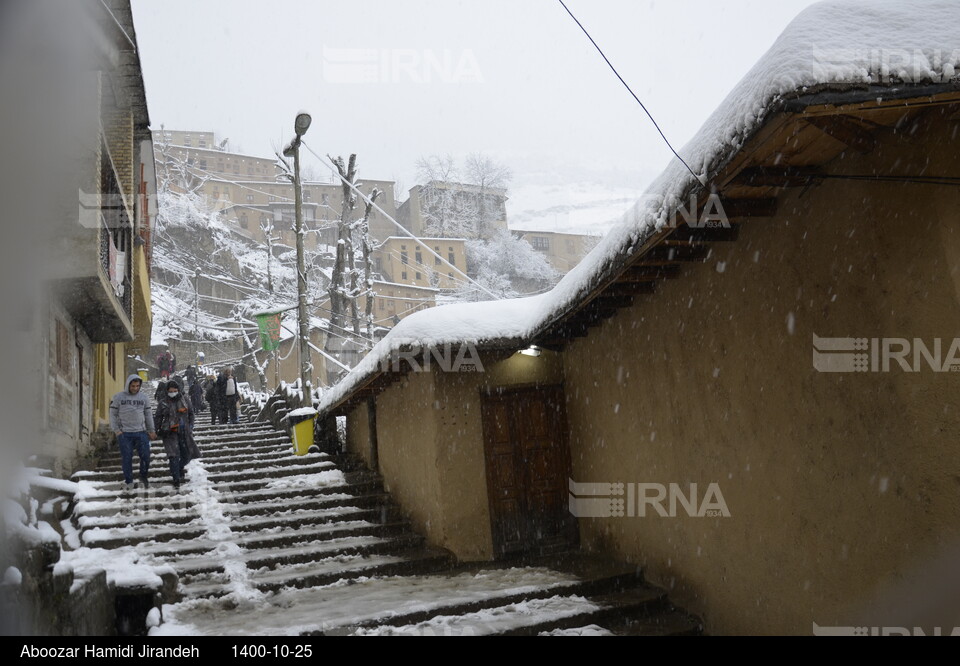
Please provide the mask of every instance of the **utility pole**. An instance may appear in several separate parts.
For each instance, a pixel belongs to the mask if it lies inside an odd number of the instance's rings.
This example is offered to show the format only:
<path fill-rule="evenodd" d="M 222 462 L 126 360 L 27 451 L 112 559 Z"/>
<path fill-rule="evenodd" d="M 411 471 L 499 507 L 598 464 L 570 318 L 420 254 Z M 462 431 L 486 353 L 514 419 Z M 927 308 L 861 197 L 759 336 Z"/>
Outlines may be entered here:
<path fill-rule="evenodd" d="M 307 284 L 304 254 L 304 238 L 300 168 L 300 151 L 301 139 L 311 124 L 311 115 L 302 112 L 298 114 L 295 120 L 295 137 L 283 152 L 284 156 L 294 158 L 295 223 L 297 266 L 299 340 L 299 350 L 301 371 L 300 386 L 303 398 L 303 406 L 312 407 L 312 369 L 310 360 L 309 337 L 309 322 L 307 308 Z"/>
<path fill-rule="evenodd" d="M 197 359 L 199 359 L 200 348 L 199 327 L 199 287 L 200 271 L 198 267 L 194 272 L 195 284 L 194 314 L 195 324 L 195 365 Z"/>

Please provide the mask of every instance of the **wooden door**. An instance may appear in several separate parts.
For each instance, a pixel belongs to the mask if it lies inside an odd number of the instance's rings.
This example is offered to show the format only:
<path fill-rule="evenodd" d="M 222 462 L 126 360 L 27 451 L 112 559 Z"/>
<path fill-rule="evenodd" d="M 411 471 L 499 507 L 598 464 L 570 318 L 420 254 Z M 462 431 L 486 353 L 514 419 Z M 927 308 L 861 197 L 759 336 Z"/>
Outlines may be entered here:
<path fill-rule="evenodd" d="M 482 412 L 488 489 L 495 554 L 500 557 L 524 553 L 543 553 L 566 548 L 577 541 L 577 526 L 567 508 L 567 490 L 570 467 L 563 393 L 562 387 L 552 386 L 498 391 L 482 397 Z"/>

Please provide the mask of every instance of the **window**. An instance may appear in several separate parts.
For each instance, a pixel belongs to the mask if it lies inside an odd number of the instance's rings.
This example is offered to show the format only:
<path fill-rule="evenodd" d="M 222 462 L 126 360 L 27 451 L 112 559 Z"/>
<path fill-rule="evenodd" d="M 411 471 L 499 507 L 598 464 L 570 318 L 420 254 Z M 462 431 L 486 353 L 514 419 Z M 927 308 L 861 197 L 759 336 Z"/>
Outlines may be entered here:
<path fill-rule="evenodd" d="M 451 251 L 449 252 L 448 253 L 448 261 L 450 265 L 455 266 L 455 257 L 454 253 Z"/>
<path fill-rule="evenodd" d="M 420 272 L 415 272 L 415 280 L 421 280 L 422 278 L 422 276 Z"/>
<path fill-rule="evenodd" d="M 535 237 L 531 237 L 530 242 L 534 249 L 542 252 L 546 252 L 550 250 L 549 238 L 545 237 L 533 236 Z"/>
<path fill-rule="evenodd" d="M 401 254 L 401 262 L 404 266 L 408 264 L 408 254 L 406 251 L 402 251 Z"/>
<path fill-rule="evenodd" d="M 401 279 L 405 280 L 408 279 L 407 272 L 405 271 L 404 270 L 401 274 Z"/>
<path fill-rule="evenodd" d="M 247 194 L 246 196 L 246 200 L 249 204 L 250 203 L 254 202 L 254 195 L 252 194 Z"/>
<path fill-rule="evenodd" d="M 311 194 L 310 190 L 304 188 L 303 193 L 303 201 L 310 201 L 311 199 Z"/>
<path fill-rule="evenodd" d="M 419 247 L 415 253 L 415 260 L 418 265 L 422 264 L 423 262 L 422 254 L 420 250 L 419 251 Z"/>
<path fill-rule="evenodd" d="M 450 279 L 453 279 L 453 274 L 452 272 L 448 272 L 448 274 L 447 274 Z"/>
<path fill-rule="evenodd" d="M 199 167 L 202 169 L 207 169 L 207 160 L 205 159 L 199 159 Z"/>
<path fill-rule="evenodd" d="M 107 364 L 108 370 L 112 378 L 117 379 L 116 347 L 114 342 L 107 345 Z"/>
<path fill-rule="evenodd" d="M 321 197 L 321 201 L 322 205 L 329 205 L 329 195 L 326 193 L 322 193 Z"/>
<path fill-rule="evenodd" d="M 60 320 L 56 320 L 56 360 L 58 368 L 63 371 L 69 371 L 70 367 L 69 340 L 69 332 L 65 325 Z"/>
<path fill-rule="evenodd" d="M 248 166 L 247 169 L 247 174 L 252 176 L 254 172 L 252 166 Z"/>
<path fill-rule="evenodd" d="M 439 255 L 440 254 L 440 250 L 439 246 L 434 246 L 434 250 L 437 256 L 436 255 L 434 259 L 434 263 L 435 265 L 439 265 L 443 262 L 442 261 Z"/>
<path fill-rule="evenodd" d="M 206 147 L 206 143 L 205 139 L 199 139 L 198 144 L 199 147 Z"/>
<path fill-rule="evenodd" d="M 243 229 L 247 229 L 248 227 L 248 218 L 246 213 L 241 213 L 239 216 L 239 221 L 240 225 Z"/>

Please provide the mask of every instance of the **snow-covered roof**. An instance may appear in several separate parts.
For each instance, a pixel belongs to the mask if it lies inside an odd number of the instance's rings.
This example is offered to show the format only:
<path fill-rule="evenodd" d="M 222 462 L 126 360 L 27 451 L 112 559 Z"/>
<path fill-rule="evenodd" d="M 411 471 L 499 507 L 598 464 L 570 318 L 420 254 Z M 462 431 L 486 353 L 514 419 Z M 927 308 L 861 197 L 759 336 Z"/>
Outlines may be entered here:
<path fill-rule="evenodd" d="M 879 98 L 892 88 L 931 83 L 946 90 L 960 90 L 960 4 L 954 0 L 829 0 L 807 8 L 794 19 L 768 51 L 726 97 L 693 138 L 678 152 L 698 177 L 674 158 L 638 201 L 584 259 L 561 279 L 554 289 L 542 295 L 503 301 L 446 305 L 414 313 L 395 326 L 351 372 L 324 394 L 320 404 L 321 413 L 337 405 L 375 374 L 382 361 L 396 351 L 416 343 L 425 345 L 460 344 L 490 345 L 525 344 L 557 318 L 570 311 L 616 265 L 624 263 L 656 232 L 664 228 L 689 197 L 738 152 L 761 125 L 789 99 L 823 90 L 858 91 L 877 89 Z"/>

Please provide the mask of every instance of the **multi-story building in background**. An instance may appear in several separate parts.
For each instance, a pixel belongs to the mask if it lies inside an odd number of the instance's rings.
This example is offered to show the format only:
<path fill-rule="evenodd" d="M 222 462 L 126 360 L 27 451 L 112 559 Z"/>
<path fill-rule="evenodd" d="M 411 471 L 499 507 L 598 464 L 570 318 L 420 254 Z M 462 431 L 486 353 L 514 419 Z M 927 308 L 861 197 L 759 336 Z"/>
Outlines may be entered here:
<path fill-rule="evenodd" d="M 226 151 L 226 140 L 218 140 L 213 132 L 163 130 L 153 132 L 161 174 L 179 189 L 196 191 L 206 197 L 238 233 L 258 242 L 266 242 L 266 231 L 272 223 L 272 234 L 279 244 L 294 246 L 294 189 L 275 159 Z M 343 190 L 339 182 L 303 182 L 304 223 L 308 231 L 305 239 L 307 248 L 313 249 L 322 244 L 335 245 L 337 235 L 336 226 L 342 212 Z M 369 195 L 375 187 L 382 192 L 376 203 L 390 217 L 397 218 L 394 181 L 363 179 L 360 190 Z M 371 237 L 382 240 L 396 233 L 398 228 L 385 216 L 374 208 L 369 219 Z M 356 219 L 363 213 L 364 201 L 358 198 L 356 207 L 348 213 L 349 219 Z"/>
<path fill-rule="evenodd" d="M 385 280 L 400 284 L 451 290 L 459 288 L 467 280 L 466 271 L 465 240 L 454 238 L 422 238 L 398 237 L 386 238 L 373 252 L 374 270 L 383 276 Z"/>
<path fill-rule="evenodd" d="M 600 236 L 555 232 L 511 229 L 512 235 L 527 241 L 534 249 L 543 254 L 552 267 L 560 273 L 565 274 L 580 262 L 598 242 Z"/>
<path fill-rule="evenodd" d="M 409 190 L 409 197 L 398 209 L 398 221 L 417 237 L 428 236 L 460 238 L 488 238 L 497 230 L 507 230 L 506 200 L 506 189 L 445 181 L 431 181 L 425 185 L 416 185 Z"/>

